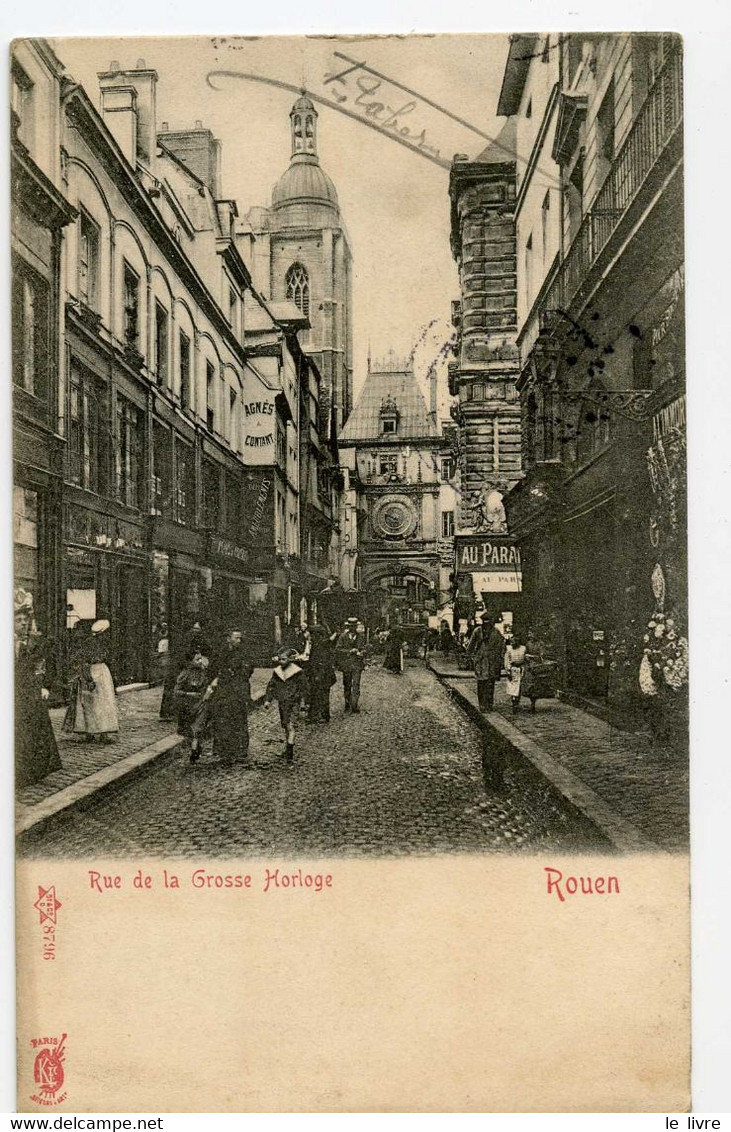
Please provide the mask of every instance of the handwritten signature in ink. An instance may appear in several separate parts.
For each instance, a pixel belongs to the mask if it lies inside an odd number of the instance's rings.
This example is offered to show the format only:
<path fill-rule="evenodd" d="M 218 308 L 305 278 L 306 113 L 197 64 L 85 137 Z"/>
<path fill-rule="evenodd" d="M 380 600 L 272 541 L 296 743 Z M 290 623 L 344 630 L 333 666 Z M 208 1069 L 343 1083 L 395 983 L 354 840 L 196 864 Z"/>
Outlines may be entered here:
<path fill-rule="evenodd" d="M 339 105 L 350 104 L 358 109 L 365 119 L 409 142 L 418 149 L 435 157 L 440 158 L 440 150 L 428 142 L 426 128 L 404 124 L 404 119 L 413 114 L 419 108 L 419 102 L 412 98 L 395 107 L 385 100 L 384 83 L 382 79 L 368 72 L 366 61 L 352 63 L 335 73 L 327 73 L 322 82 L 330 87 L 332 96 Z"/>

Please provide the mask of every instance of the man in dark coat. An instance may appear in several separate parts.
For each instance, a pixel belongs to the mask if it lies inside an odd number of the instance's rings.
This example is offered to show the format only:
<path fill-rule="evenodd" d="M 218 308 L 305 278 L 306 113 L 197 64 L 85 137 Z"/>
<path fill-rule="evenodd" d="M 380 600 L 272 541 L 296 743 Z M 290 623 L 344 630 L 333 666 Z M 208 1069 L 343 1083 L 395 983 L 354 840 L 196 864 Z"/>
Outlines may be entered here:
<path fill-rule="evenodd" d="M 361 674 L 365 665 L 364 653 L 365 645 L 363 634 L 358 632 L 358 618 L 352 617 L 347 619 L 345 627 L 337 640 L 336 649 L 336 661 L 343 675 L 343 690 L 345 702 L 345 710 L 354 713 L 359 711 L 359 701 L 361 678 Z"/>
<path fill-rule="evenodd" d="M 468 650 L 473 659 L 477 686 L 478 701 L 481 712 L 493 711 L 495 684 L 502 672 L 506 643 L 504 638 L 497 626 L 502 621 L 501 617 L 489 617 L 485 615 L 474 631 L 469 643 Z"/>

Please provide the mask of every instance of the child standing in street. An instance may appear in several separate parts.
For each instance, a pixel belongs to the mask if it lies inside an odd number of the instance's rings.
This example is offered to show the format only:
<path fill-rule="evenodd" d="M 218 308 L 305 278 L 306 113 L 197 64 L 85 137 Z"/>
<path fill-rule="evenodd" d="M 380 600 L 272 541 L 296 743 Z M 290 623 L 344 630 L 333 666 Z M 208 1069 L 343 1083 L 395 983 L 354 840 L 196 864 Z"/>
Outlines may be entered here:
<path fill-rule="evenodd" d="M 197 651 L 193 657 L 179 675 L 174 686 L 174 699 L 178 733 L 191 740 L 190 760 L 192 764 L 200 759 L 201 740 L 207 728 L 208 720 L 208 709 L 205 695 L 209 682 L 209 658 Z"/>
<path fill-rule="evenodd" d="M 276 658 L 277 663 L 265 692 L 265 708 L 275 699 L 278 705 L 281 724 L 285 733 L 286 743 L 284 754 L 288 765 L 294 762 L 295 720 L 298 707 L 304 707 L 307 699 L 307 682 L 301 667 L 296 662 L 298 654 L 294 648 L 283 648 Z"/>

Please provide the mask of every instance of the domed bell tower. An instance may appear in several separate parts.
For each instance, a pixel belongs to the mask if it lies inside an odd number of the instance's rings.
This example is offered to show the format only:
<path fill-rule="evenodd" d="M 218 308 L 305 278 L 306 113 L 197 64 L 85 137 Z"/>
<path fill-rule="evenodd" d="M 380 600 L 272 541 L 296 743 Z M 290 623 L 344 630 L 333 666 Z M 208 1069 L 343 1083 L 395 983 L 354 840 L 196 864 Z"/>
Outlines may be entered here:
<path fill-rule="evenodd" d="M 269 229 L 270 253 L 270 295 L 275 301 L 287 300 L 297 305 L 310 320 L 310 329 L 300 335 L 301 344 L 317 363 L 323 383 L 323 405 L 332 405 L 337 431 L 341 428 L 350 411 L 352 403 L 352 320 L 351 316 L 352 272 L 349 240 L 341 217 L 335 185 L 320 164 L 317 146 L 318 113 L 312 100 L 303 91 L 290 110 L 291 154 L 288 167 L 273 187 Z"/>
<path fill-rule="evenodd" d="M 301 96 L 294 105 L 290 113 L 292 144 L 292 159 L 301 156 L 317 159 L 317 121 L 318 115 L 313 103 L 303 92 Z"/>

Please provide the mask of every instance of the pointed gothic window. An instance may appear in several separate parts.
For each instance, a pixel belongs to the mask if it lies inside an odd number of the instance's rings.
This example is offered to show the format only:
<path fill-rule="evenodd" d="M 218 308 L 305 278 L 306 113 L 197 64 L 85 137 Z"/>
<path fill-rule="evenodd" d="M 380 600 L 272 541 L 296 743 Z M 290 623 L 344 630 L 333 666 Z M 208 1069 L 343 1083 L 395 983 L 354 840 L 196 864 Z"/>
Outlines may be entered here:
<path fill-rule="evenodd" d="M 286 277 L 286 289 L 287 299 L 295 304 L 305 316 L 309 316 L 310 301 L 309 282 L 308 274 L 303 265 L 296 263 L 289 268 Z"/>

